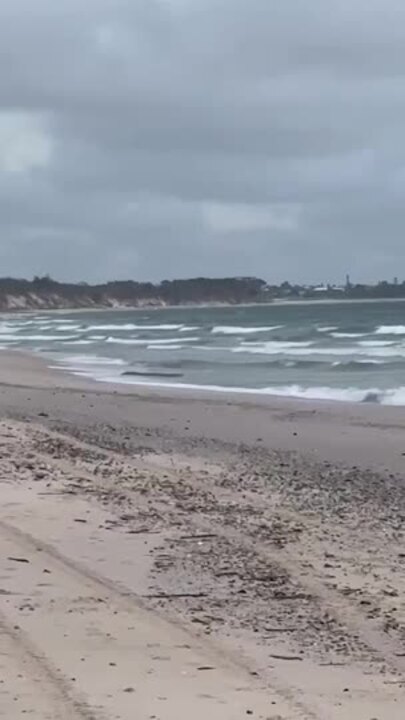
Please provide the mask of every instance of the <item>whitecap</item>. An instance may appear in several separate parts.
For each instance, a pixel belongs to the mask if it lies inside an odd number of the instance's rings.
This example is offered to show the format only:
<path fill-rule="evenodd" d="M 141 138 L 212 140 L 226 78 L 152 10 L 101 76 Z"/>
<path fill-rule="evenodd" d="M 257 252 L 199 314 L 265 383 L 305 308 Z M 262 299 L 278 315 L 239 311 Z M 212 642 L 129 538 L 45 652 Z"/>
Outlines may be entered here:
<path fill-rule="evenodd" d="M 275 355 L 299 356 L 324 357 L 335 356 L 352 357 L 361 356 L 382 357 L 386 358 L 391 357 L 405 357 L 405 347 L 396 346 L 386 347 L 361 347 L 357 346 L 337 347 L 307 347 L 303 346 L 299 347 L 284 347 L 278 346 L 274 343 L 267 343 L 260 345 L 252 346 L 252 344 L 246 344 L 231 349 L 231 352 L 238 353 L 262 354 Z"/>
<path fill-rule="evenodd" d="M 331 335 L 333 338 L 340 339 L 348 338 L 346 339 L 353 338 L 357 338 L 364 337 L 369 334 L 367 333 L 352 333 L 346 332 L 348 333 L 342 332 L 332 332 Z"/>
<path fill-rule="evenodd" d="M 122 366 L 127 364 L 124 360 L 117 358 L 112 358 L 93 355 L 71 355 L 60 358 L 60 362 L 68 364 L 85 365 L 117 365 Z"/>
<path fill-rule="evenodd" d="M 405 335 L 405 325 L 382 325 L 375 330 L 375 334 L 380 335 Z"/>
<path fill-rule="evenodd" d="M 268 353 L 270 354 L 283 352 L 285 350 L 304 348 L 310 348 L 314 343 L 310 341 L 295 342 L 291 341 L 269 341 L 267 342 L 243 342 L 237 347 L 232 349 L 234 352 L 238 350 L 243 351 L 249 351 L 249 349 L 253 349 L 254 351 Z"/>
<path fill-rule="evenodd" d="M 58 335 L 19 335 L 13 334 L 11 335 L 0 335 L 0 341 L 9 340 L 18 341 L 19 343 L 28 342 L 60 341 L 75 340 L 77 339 L 77 336 Z"/>
<path fill-rule="evenodd" d="M 150 344 L 146 346 L 148 350 L 179 350 L 184 349 L 184 346 L 179 344 L 166 344 L 168 345 L 160 344 L 156 344 L 150 345 Z"/>
<path fill-rule="evenodd" d="M 68 331 L 68 332 L 82 329 L 82 326 L 77 324 L 76 325 L 72 324 L 62 324 L 54 327 L 50 326 L 49 327 L 57 331 Z"/>
<path fill-rule="evenodd" d="M 364 389 L 352 387 L 346 388 L 341 388 L 322 386 L 305 387 L 295 384 L 292 385 L 268 388 L 263 390 L 264 393 L 285 397 L 299 398 L 311 400 L 322 400 L 352 402 L 363 402 L 369 396 L 374 395 L 379 398 L 381 394 L 381 390 L 371 389 Z"/>
<path fill-rule="evenodd" d="M 386 363 L 382 360 L 375 359 L 371 358 L 363 359 L 358 358 L 347 361 L 335 361 L 332 363 L 332 367 L 340 367 L 356 365 L 383 365 Z"/>
<path fill-rule="evenodd" d="M 179 330 L 183 328 L 183 325 L 175 324 L 146 325 L 140 324 L 108 324 L 106 325 L 91 325 L 86 328 L 86 331 L 112 331 L 116 330 L 120 331 L 139 330 L 143 330 L 147 331 L 152 330 L 162 331 L 171 330 Z"/>
<path fill-rule="evenodd" d="M 142 346 L 148 345 L 152 347 L 153 346 L 161 346 L 165 345 L 169 346 L 173 344 L 179 344 L 179 338 L 165 338 L 150 340 L 152 339 L 126 338 L 121 338 L 113 336 L 110 336 L 105 339 L 105 342 L 110 344 Z M 194 342 L 199 341 L 199 337 L 185 338 L 182 337 L 181 340 L 182 343 Z"/>
<path fill-rule="evenodd" d="M 122 331 L 133 330 L 137 329 L 137 326 L 133 324 L 107 324 L 103 325 L 90 325 L 85 328 L 86 332 L 95 331 L 112 331 L 117 330 Z"/>
<path fill-rule="evenodd" d="M 16 332 L 16 333 L 20 332 L 20 328 L 17 324 L 11 323 L 1 323 L 0 326 L 0 334 L 6 333 Z"/>
<path fill-rule="evenodd" d="M 291 385 L 277 388 L 265 389 L 264 393 L 277 395 L 285 397 L 294 397 L 312 400 L 341 401 L 344 402 L 364 403 L 368 402 L 389 405 L 395 405 L 400 406 L 405 405 L 405 387 L 403 386 L 384 390 L 376 388 L 369 388 L 367 389 L 354 387 L 344 388 L 320 387 L 304 387 L 297 385 Z"/>
<path fill-rule="evenodd" d="M 146 340 L 142 340 L 143 343 L 147 343 L 149 345 L 163 345 L 178 344 L 181 339 L 181 343 L 185 343 L 196 342 L 200 341 L 200 337 L 182 337 L 180 338 L 164 338 L 153 340 L 148 339 Z"/>
<path fill-rule="evenodd" d="M 212 328 L 212 334 L 236 335 L 243 334 L 252 334 L 265 332 L 269 332 L 280 329 L 285 326 L 281 325 L 275 326 L 264 326 L 260 327 L 242 326 L 216 326 Z"/>
<path fill-rule="evenodd" d="M 89 339 L 78 339 L 80 340 L 76 340 L 64 341 L 63 344 L 66 345 L 92 345 L 93 343 L 93 341 Z"/>
<path fill-rule="evenodd" d="M 144 346 L 149 341 L 131 338 L 119 338 L 112 336 L 110 336 L 105 339 L 106 343 L 110 344 L 133 345 L 137 345 Z"/>
<path fill-rule="evenodd" d="M 386 341 L 371 340 L 367 341 L 360 341 L 358 344 L 363 347 L 387 347 L 395 345 L 395 341 Z"/>

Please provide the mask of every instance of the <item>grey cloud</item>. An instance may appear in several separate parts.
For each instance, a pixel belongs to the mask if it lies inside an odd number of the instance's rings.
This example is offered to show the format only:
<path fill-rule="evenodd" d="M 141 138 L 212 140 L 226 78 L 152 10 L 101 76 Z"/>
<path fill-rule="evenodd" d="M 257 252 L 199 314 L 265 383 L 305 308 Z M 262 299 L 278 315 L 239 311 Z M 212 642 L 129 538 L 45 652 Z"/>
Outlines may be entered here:
<path fill-rule="evenodd" d="M 258 274 L 272 280 L 337 280 L 350 269 L 362 279 L 398 274 L 405 252 L 402 236 L 405 183 L 405 144 L 402 136 L 405 118 L 405 5 L 398 0 L 346 0 L 332 5 L 321 0 L 86 0 L 36 0 L 4 0 L 0 7 L 0 257 L 2 274 L 28 275 L 48 271 L 60 278 L 99 280 L 112 277 L 158 278 L 189 275 Z M 16 117 L 24 120 L 10 133 Z"/>

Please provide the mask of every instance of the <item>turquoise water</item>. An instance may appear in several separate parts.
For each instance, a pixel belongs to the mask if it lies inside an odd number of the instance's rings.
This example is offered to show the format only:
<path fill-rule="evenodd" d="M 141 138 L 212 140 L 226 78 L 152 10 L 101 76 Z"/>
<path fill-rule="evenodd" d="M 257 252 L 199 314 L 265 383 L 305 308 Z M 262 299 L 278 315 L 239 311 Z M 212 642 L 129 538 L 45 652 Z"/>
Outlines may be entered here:
<path fill-rule="evenodd" d="M 105 381 L 222 388 L 301 397 L 405 404 L 405 302 L 351 303 L 311 304 L 236 307 L 51 313 L 27 315 L 3 315 L 0 324 L 0 346 L 19 348 L 41 353 L 53 364 L 67 368 L 72 372 Z"/>

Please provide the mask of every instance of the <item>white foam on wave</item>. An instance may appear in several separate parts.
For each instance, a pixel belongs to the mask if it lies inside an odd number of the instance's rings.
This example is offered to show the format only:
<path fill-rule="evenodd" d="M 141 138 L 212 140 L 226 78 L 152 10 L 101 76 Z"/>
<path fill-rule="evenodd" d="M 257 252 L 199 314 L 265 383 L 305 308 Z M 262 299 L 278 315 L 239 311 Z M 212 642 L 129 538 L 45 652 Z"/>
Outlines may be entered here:
<path fill-rule="evenodd" d="M 105 342 L 109 344 L 130 345 L 137 345 L 144 346 L 147 341 L 133 338 L 119 338 L 112 336 L 108 336 L 110 337 L 105 338 Z"/>
<path fill-rule="evenodd" d="M 405 325 L 382 325 L 375 330 L 375 334 L 380 335 L 405 335 Z"/>
<path fill-rule="evenodd" d="M 18 330 L 20 328 L 33 325 L 33 321 L 24 321 L 13 319 L 15 318 L 10 318 L 9 321 L 1 323 L 0 327 L 9 327 L 7 328 L 12 329 L 14 328 Z"/>
<path fill-rule="evenodd" d="M 367 347 L 359 348 L 357 352 L 361 355 L 364 355 L 368 357 L 396 358 L 405 358 L 405 346 L 394 345 L 387 347 L 388 346 L 378 347 Z"/>
<path fill-rule="evenodd" d="M 134 338 L 121 338 L 113 336 L 110 336 L 105 339 L 105 343 L 123 345 L 146 346 L 156 346 L 156 348 L 166 346 L 168 347 L 179 343 L 180 338 L 164 338 L 155 340 Z M 181 337 L 181 343 L 187 343 L 199 341 L 199 337 Z"/>
<path fill-rule="evenodd" d="M 330 336 L 337 339 L 341 339 L 348 338 L 346 339 L 353 338 L 357 338 L 364 337 L 369 333 L 362 333 L 336 332 L 332 332 Z"/>
<path fill-rule="evenodd" d="M 133 330 L 137 329 L 137 326 L 133 324 L 106 324 L 102 325 L 90 325 L 85 328 L 86 332 L 95 331 L 112 331 L 117 330 L 124 331 Z"/>
<path fill-rule="evenodd" d="M 40 322 L 42 323 L 33 323 L 32 327 L 30 328 L 34 331 L 38 331 L 42 332 L 50 330 L 54 330 L 58 329 L 51 324 L 47 322 L 46 323 Z M 68 330 L 70 331 L 71 327 L 69 326 Z"/>
<path fill-rule="evenodd" d="M 76 340 L 77 338 L 76 336 L 66 335 L 31 335 L 27 336 L 20 336 L 19 339 L 21 341 L 28 341 L 32 342 L 41 341 L 39 342 L 48 341 L 59 341 Z"/>
<path fill-rule="evenodd" d="M 78 321 L 75 319 L 64 318 L 59 316 L 60 317 L 53 318 L 49 317 L 45 319 L 42 319 L 41 322 L 47 322 L 54 325 L 58 324 L 63 323 L 63 324 L 76 325 Z"/>
<path fill-rule="evenodd" d="M 162 324 L 158 325 L 139 325 L 138 324 L 137 329 L 142 330 L 155 330 L 159 331 L 174 330 L 181 330 L 185 327 L 184 326 L 183 324 Z"/>
<path fill-rule="evenodd" d="M 288 351 L 294 349 L 303 349 L 310 348 L 314 343 L 310 341 L 295 342 L 291 341 L 269 341 L 267 342 L 242 342 L 237 348 L 232 348 L 232 352 L 261 352 L 267 354 L 279 354 L 286 350 Z"/>
<path fill-rule="evenodd" d="M 50 326 L 50 328 L 52 327 L 53 330 L 60 331 L 67 331 L 69 332 L 82 329 L 82 326 L 77 324 L 64 324 L 66 323 L 59 325 L 55 326 L 55 327 Z"/>
<path fill-rule="evenodd" d="M 384 341 L 374 340 L 370 340 L 368 341 L 361 341 L 360 340 L 359 345 L 363 347 L 387 347 L 395 345 L 395 341 Z"/>
<path fill-rule="evenodd" d="M 269 332 L 280 329 L 284 326 L 282 325 L 275 326 L 250 327 L 244 326 L 216 326 L 212 328 L 212 334 L 236 335 L 245 334 L 252 334 L 265 332 Z"/>
<path fill-rule="evenodd" d="M 62 343 L 65 345 L 92 345 L 93 343 L 93 341 L 89 339 L 77 339 L 79 340 L 75 340 L 65 341 Z"/>
<path fill-rule="evenodd" d="M 190 332 L 194 332 L 200 330 L 200 327 L 198 326 L 185 326 L 180 328 L 179 327 L 179 332 L 183 333 Z"/>
<path fill-rule="evenodd" d="M 291 385 L 275 388 L 266 388 L 263 392 L 267 394 L 277 395 L 284 397 L 299 398 L 311 400 L 318 400 L 348 402 L 356 403 L 363 402 L 375 402 L 379 404 L 400 406 L 405 405 L 405 386 L 383 390 L 376 388 L 369 388 L 367 389 L 354 387 L 344 388 L 320 387 L 303 387 L 299 385 Z"/>
<path fill-rule="evenodd" d="M 338 330 L 338 327 L 336 326 L 320 326 L 316 328 L 317 332 L 322 333 L 327 333 Z"/>
<path fill-rule="evenodd" d="M 20 343 L 27 342 L 38 342 L 55 341 L 59 341 L 76 340 L 78 336 L 58 335 L 31 335 L 9 334 L 11 335 L 1 334 L 0 339 L 2 341 L 8 340 L 12 341 L 16 341 Z"/>
<path fill-rule="evenodd" d="M 96 325 L 91 325 L 86 328 L 86 331 L 115 331 L 113 330 L 121 331 L 138 330 L 153 331 L 180 330 L 185 326 L 181 324 L 167 324 L 153 325 L 133 324 L 118 324 Z"/>
<path fill-rule="evenodd" d="M 179 344 L 166 344 L 168 345 L 160 344 L 154 344 L 152 345 L 148 344 L 147 347 L 148 350 L 179 350 L 184 349 L 184 346 Z"/>
<path fill-rule="evenodd" d="M 126 361 L 116 358 L 105 357 L 94 355 L 69 355 L 62 358 L 58 359 L 58 361 L 64 364 L 87 365 L 118 366 L 122 366 L 127 365 Z"/>
<path fill-rule="evenodd" d="M 149 345 L 165 345 L 178 344 L 180 340 L 182 344 L 185 343 L 196 342 L 200 341 L 200 337 L 184 337 L 178 338 L 164 338 L 153 340 L 141 340 Z"/>
<path fill-rule="evenodd" d="M 355 387 L 341 388 L 322 386 L 305 387 L 297 384 L 259 388 L 231 387 L 215 385 L 203 385 L 145 380 L 130 376 L 108 376 L 99 374 L 93 378 L 98 381 L 119 384 L 126 384 L 182 390 L 206 391 L 213 392 L 245 394 L 261 396 L 266 395 L 278 397 L 284 397 L 315 401 L 346 402 L 356 403 L 365 402 L 374 402 L 387 405 L 405 405 L 405 386 L 383 390 L 376 388 L 361 388 Z"/>
<path fill-rule="evenodd" d="M 335 388 L 323 386 L 305 387 L 296 384 L 270 388 L 266 388 L 264 392 L 268 394 L 276 395 L 284 397 L 294 397 L 312 400 L 325 400 L 351 402 L 362 402 L 370 393 L 377 396 L 380 391 L 372 389 L 368 390 L 357 388 Z"/>
<path fill-rule="evenodd" d="M 246 343 L 231 349 L 232 353 L 243 353 L 273 355 L 281 355 L 299 357 L 329 357 L 338 356 L 352 358 L 356 358 L 360 356 L 391 358 L 397 357 L 401 358 L 405 357 L 405 346 L 391 345 L 393 346 L 363 347 L 358 346 L 336 347 L 307 347 L 303 344 L 302 346 L 296 347 L 273 343 L 251 344 Z"/>
<path fill-rule="evenodd" d="M 9 334 L 14 333 L 17 335 L 22 332 L 26 329 L 27 325 L 26 323 L 19 324 L 15 322 L 9 321 L 11 322 L 4 322 L 0 323 L 0 337 L 4 334 Z M 34 331 L 37 329 L 33 327 L 32 330 Z"/>
<path fill-rule="evenodd" d="M 349 361 L 334 361 L 331 366 L 335 367 L 344 366 L 356 364 L 361 365 L 383 365 L 385 364 L 384 360 L 379 360 L 371 358 L 361 359 L 357 358 L 357 359 Z"/>

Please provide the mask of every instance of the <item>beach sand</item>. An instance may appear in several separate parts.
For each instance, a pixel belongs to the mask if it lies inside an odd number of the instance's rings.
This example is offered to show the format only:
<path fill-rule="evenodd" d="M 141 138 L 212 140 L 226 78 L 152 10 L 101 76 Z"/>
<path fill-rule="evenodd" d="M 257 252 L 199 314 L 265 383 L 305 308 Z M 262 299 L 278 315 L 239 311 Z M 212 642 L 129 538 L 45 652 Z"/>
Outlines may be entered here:
<path fill-rule="evenodd" d="M 405 409 L 236 396 L 182 393 L 155 388 L 102 385 L 46 368 L 40 358 L 9 352 L 0 353 L 0 638 L 0 716 L 11 720 L 26 715 L 36 720 L 187 719 L 236 720 L 250 716 L 264 720 L 403 720 L 405 703 Z"/>

